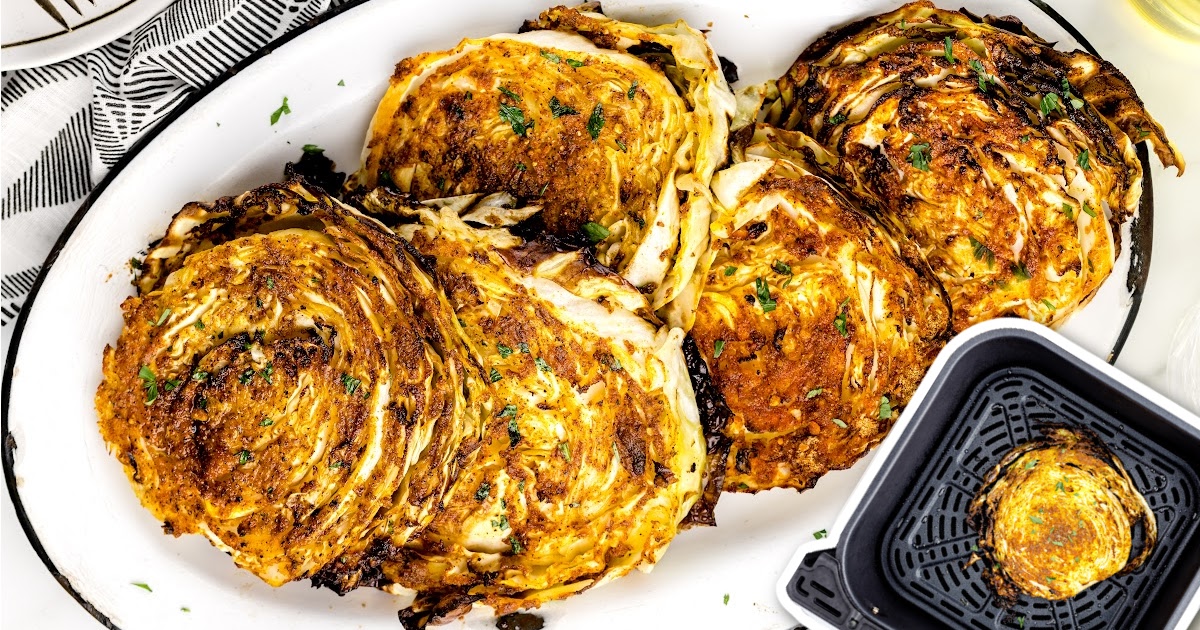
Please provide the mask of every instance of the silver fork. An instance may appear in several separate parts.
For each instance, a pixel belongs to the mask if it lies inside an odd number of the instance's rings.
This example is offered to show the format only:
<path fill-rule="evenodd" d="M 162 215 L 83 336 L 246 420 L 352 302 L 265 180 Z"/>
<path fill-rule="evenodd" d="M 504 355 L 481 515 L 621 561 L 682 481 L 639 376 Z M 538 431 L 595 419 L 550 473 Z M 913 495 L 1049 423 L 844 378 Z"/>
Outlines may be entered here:
<path fill-rule="evenodd" d="M 64 28 L 68 31 L 73 29 L 66 21 L 58 10 L 54 6 L 50 0 L 35 0 L 39 7 L 44 11 Z M 78 15 L 82 14 L 75 0 L 65 0 L 68 6 Z M 88 0 L 94 6 L 96 0 Z"/>

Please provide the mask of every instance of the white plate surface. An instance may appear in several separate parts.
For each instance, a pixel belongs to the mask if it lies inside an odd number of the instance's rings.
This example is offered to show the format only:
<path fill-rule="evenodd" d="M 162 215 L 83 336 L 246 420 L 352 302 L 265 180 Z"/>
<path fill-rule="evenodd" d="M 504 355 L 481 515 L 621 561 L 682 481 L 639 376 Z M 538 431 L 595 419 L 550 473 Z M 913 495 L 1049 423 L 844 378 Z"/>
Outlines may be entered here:
<path fill-rule="evenodd" d="M 7 422 L 16 447 L 14 468 L 19 502 L 49 559 L 85 600 L 122 630 L 235 627 L 278 628 L 399 628 L 395 612 L 408 601 L 366 588 L 344 597 L 297 582 L 275 590 L 243 571 L 199 536 L 168 537 L 137 501 L 117 461 L 107 454 L 97 429 L 92 397 L 100 380 L 101 352 L 121 331 L 120 302 L 131 293 L 127 260 L 163 232 L 172 214 L 186 202 L 236 193 L 281 177 L 282 163 L 297 157 L 304 143 L 319 144 L 345 171 L 354 169 L 368 121 L 395 62 L 414 53 L 451 47 L 464 37 L 513 31 L 548 4 L 536 1 L 444 0 L 436 5 L 390 0 L 376 0 L 348 10 L 292 40 L 224 82 L 163 130 L 110 181 L 60 252 L 30 310 L 13 366 Z M 796 625 L 775 597 L 775 582 L 797 546 L 830 525 L 865 468 L 865 460 L 849 470 L 828 474 L 813 491 L 724 496 L 717 511 L 719 527 L 682 532 L 652 573 L 634 575 L 541 610 L 552 628 L 724 627 L 782 629 Z M 698 28 L 709 28 L 714 49 L 738 64 L 743 85 L 779 76 L 807 44 L 830 27 L 898 5 L 880 0 L 833 2 L 635 2 L 605 1 L 605 10 L 614 17 L 651 24 L 683 18 Z M 1128 246 L 1114 273 L 1095 300 L 1060 331 L 1095 353 L 1106 357 L 1126 318 L 1131 300 L 1124 289 Z M 1018 15 L 1038 33 L 1071 49 L 1080 45 L 1039 9 L 1023 0 L 962 1 L 973 12 Z M 492 627 L 490 611 L 484 610 L 448 627 Z M 272 127 L 269 119 L 286 95 L 292 112 Z M 146 582 L 153 593 L 131 585 Z"/>
<path fill-rule="evenodd" d="M 71 28 L 66 30 L 33 0 L 5 0 L 0 6 L 0 66 L 4 71 L 45 65 L 73 57 L 106 44 L 132 31 L 171 4 L 176 0 L 74 0 L 80 12 L 73 11 L 65 0 L 49 0 Z"/>

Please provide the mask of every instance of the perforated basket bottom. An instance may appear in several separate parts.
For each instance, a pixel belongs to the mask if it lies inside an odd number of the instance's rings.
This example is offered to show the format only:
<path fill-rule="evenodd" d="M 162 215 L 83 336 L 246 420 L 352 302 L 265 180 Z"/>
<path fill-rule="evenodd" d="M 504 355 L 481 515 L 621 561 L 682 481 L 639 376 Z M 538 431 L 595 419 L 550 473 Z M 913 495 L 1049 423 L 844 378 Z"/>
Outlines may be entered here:
<path fill-rule="evenodd" d="M 953 626 L 971 628 L 1046 628 L 1078 630 L 1135 628 L 1178 554 L 1195 531 L 1200 482 L 1185 463 L 1112 416 L 1062 388 L 1038 372 L 1022 368 L 1000 370 L 980 380 L 950 429 L 943 435 L 932 458 L 908 493 L 886 531 L 881 559 L 890 582 L 905 597 Z M 1155 513 L 1158 524 L 1158 545 L 1144 566 L 1129 574 L 1100 582 L 1073 598 L 1055 602 L 1024 596 L 1008 610 L 998 607 L 982 577 L 982 561 L 966 566 L 979 535 L 967 527 L 967 508 L 986 475 L 1009 450 L 1039 435 L 1035 427 L 1052 421 L 1091 428 L 1119 458 Z"/>

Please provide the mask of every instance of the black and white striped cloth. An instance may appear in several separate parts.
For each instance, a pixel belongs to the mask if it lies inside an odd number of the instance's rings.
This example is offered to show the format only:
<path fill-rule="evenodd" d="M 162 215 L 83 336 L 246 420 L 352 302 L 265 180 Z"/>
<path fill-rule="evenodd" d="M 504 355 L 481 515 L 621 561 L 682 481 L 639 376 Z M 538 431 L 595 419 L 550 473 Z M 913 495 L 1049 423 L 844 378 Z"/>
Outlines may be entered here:
<path fill-rule="evenodd" d="M 95 185 L 141 136 L 190 94 L 266 44 L 345 0 L 181 0 L 131 33 L 99 49 L 50 66 L 4 73 L 0 93 L 0 123 L 3 127 L 0 211 L 0 328 L 5 357 L 16 318 L 48 253 L 65 225 Z"/>

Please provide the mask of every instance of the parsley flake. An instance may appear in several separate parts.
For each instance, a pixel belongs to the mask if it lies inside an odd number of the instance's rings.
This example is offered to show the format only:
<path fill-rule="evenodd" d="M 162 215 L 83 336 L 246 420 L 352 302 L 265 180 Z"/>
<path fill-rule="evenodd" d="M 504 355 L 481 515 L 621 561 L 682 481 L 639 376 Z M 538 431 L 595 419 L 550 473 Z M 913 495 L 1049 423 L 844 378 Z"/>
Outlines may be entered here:
<path fill-rule="evenodd" d="M 273 425 L 274 421 L 269 418 L 264 418 L 259 424 L 260 427 L 268 427 Z"/>
<path fill-rule="evenodd" d="M 713 358 L 715 359 L 719 357 L 723 353 L 725 346 L 725 341 L 719 339 L 714 342 L 714 347 Z"/>
<path fill-rule="evenodd" d="M 771 297 L 768 285 L 762 278 L 755 278 L 756 297 L 764 313 L 772 312 L 776 307 L 776 301 Z"/>
<path fill-rule="evenodd" d="M 634 80 L 631 84 L 626 94 L 628 99 L 632 100 L 636 96 L 636 92 L 638 85 L 638 81 Z"/>
<path fill-rule="evenodd" d="M 1097 218 L 1097 213 L 1093 210 L 1088 202 L 1084 200 L 1082 208 L 1084 212 L 1093 218 Z"/>
<path fill-rule="evenodd" d="M 928 142 L 915 144 L 910 147 L 909 154 L 906 160 L 913 165 L 916 169 L 928 172 L 930 170 L 929 166 L 930 160 L 930 145 Z"/>
<path fill-rule="evenodd" d="M 772 269 L 777 273 L 784 275 L 792 275 L 791 266 L 781 261 L 776 260 L 772 265 Z"/>
<path fill-rule="evenodd" d="M 738 267 L 730 266 L 726 266 L 724 270 L 724 275 L 727 277 L 733 275 L 736 271 Z"/>
<path fill-rule="evenodd" d="M 1044 524 L 1044 521 L 1039 517 L 1035 515 L 1030 515 L 1030 520 L 1035 524 Z"/>
<path fill-rule="evenodd" d="M 159 327 L 163 325 L 167 320 L 172 312 L 172 308 L 165 308 L 157 319 L 154 323 L 154 326 Z"/>
<path fill-rule="evenodd" d="M 597 103 L 593 109 L 587 123 L 587 131 L 593 140 L 598 139 L 605 122 L 602 103 Z"/>
<path fill-rule="evenodd" d="M 611 233 L 607 228 L 595 222 L 586 222 L 581 228 L 585 236 L 593 243 L 597 243 L 609 237 Z"/>
<path fill-rule="evenodd" d="M 151 587 L 148 584 L 139 582 L 130 582 L 134 586 L 140 588 L 148 592 L 153 592 Z"/>
<path fill-rule="evenodd" d="M 288 97 L 284 96 L 280 107 L 271 114 L 270 123 L 272 126 L 278 123 L 282 116 L 291 113 L 291 110 L 288 103 Z"/>
<path fill-rule="evenodd" d="M 1031 279 L 1031 275 L 1022 261 L 1016 265 L 1012 266 L 1012 274 L 1019 280 L 1026 281 Z"/>
<path fill-rule="evenodd" d="M 237 453 L 238 460 L 240 465 L 244 465 L 248 463 L 254 459 L 250 451 L 243 449 Z"/>
<path fill-rule="evenodd" d="M 995 260 L 994 252 L 983 243 L 972 236 L 968 236 L 971 245 L 973 249 L 975 260 L 982 260 L 986 259 L 989 268 L 993 267 Z"/>
<path fill-rule="evenodd" d="M 818 396 L 823 392 L 823 388 L 816 388 L 809 390 L 806 394 L 806 399 L 812 399 Z"/>
<path fill-rule="evenodd" d="M 517 554 L 522 552 L 523 548 L 520 542 L 516 536 L 512 535 L 509 540 L 510 540 L 511 548 L 513 554 Z"/>
<path fill-rule="evenodd" d="M 498 417 L 503 418 L 508 417 L 515 418 L 517 413 L 517 408 L 515 404 L 507 404 L 498 415 Z"/>
<path fill-rule="evenodd" d="M 560 442 L 558 446 L 558 451 L 567 462 L 571 462 L 571 454 L 569 444 L 566 442 Z"/>
<path fill-rule="evenodd" d="M 820 540 L 828 537 L 827 529 L 823 529 L 813 533 L 814 539 Z"/>
<path fill-rule="evenodd" d="M 832 422 L 840 428 L 845 429 L 849 426 L 842 420 L 838 418 L 832 418 Z"/>
<path fill-rule="evenodd" d="M 723 604 L 727 606 L 729 602 L 730 598 L 730 596 L 727 592 L 723 597 Z"/>
<path fill-rule="evenodd" d="M 1077 157 L 1076 163 L 1084 170 L 1087 171 L 1091 171 L 1090 160 L 1090 155 L 1088 149 L 1084 149 Z"/>
<path fill-rule="evenodd" d="M 1043 116 L 1049 116 L 1049 114 L 1059 108 L 1059 96 L 1055 93 L 1051 92 L 1042 97 L 1040 105 L 1040 109 Z"/>
<path fill-rule="evenodd" d="M 845 338 L 849 338 L 849 334 L 847 328 L 848 312 L 844 310 L 850 299 L 851 298 L 845 298 L 837 308 L 838 314 L 835 318 L 834 325 L 840 334 Z"/>
<path fill-rule="evenodd" d="M 142 380 L 142 386 L 146 393 L 145 404 L 150 405 L 158 398 L 159 393 L 157 380 L 156 376 L 148 365 L 142 365 L 138 373 L 138 378 Z"/>
<path fill-rule="evenodd" d="M 513 349 L 508 346 L 504 344 L 497 344 L 497 349 L 499 354 L 502 359 L 509 357 L 513 353 Z"/>
<path fill-rule="evenodd" d="M 522 137 L 526 137 L 529 128 L 533 126 L 533 121 L 526 122 L 524 113 L 520 108 L 503 103 L 499 105 L 499 116 L 505 122 L 509 123 L 514 133 Z"/>
<path fill-rule="evenodd" d="M 522 354 L 530 354 L 530 348 L 527 343 L 522 341 L 518 343 L 518 348 Z"/>
<path fill-rule="evenodd" d="M 879 407 L 879 419 L 891 419 L 893 411 L 890 403 L 890 399 L 886 396 L 882 396 Z"/>
<path fill-rule="evenodd" d="M 1064 202 L 1062 205 L 1063 212 L 1066 214 L 1067 218 L 1073 220 L 1074 218 L 1074 208 L 1071 204 Z"/>
<path fill-rule="evenodd" d="M 847 118 L 845 114 L 839 112 L 829 118 L 829 124 L 836 125 L 845 122 Z"/>
<path fill-rule="evenodd" d="M 488 497 L 490 490 L 490 484 L 487 482 L 482 482 L 475 494 L 475 499 L 480 502 L 484 501 Z"/>
<path fill-rule="evenodd" d="M 579 113 L 575 108 L 562 104 L 556 96 L 552 96 L 549 102 L 549 109 L 552 114 L 553 118 L 558 118 L 563 116 L 578 115 Z"/>
<path fill-rule="evenodd" d="M 1050 301 L 1044 298 L 1043 297 L 1042 302 L 1046 307 L 1052 311 L 1056 311 L 1056 306 Z"/>
<path fill-rule="evenodd" d="M 584 66 L 584 62 L 569 58 L 565 60 L 568 65 L 574 68 L 578 68 Z"/>
<path fill-rule="evenodd" d="M 501 93 L 517 102 L 521 102 L 522 97 L 506 87 L 500 86 L 498 89 Z"/>
<path fill-rule="evenodd" d="M 989 74 L 988 74 L 980 61 L 976 59 L 971 59 L 968 64 L 971 69 L 977 74 L 978 79 L 978 83 L 980 90 L 986 92 L 988 82 L 994 82 L 994 78 Z"/>
<path fill-rule="evenodd" d="M 520 443 L 522 439 L 514 412 L 512 419 L 511 417 L 507 428 L 510 441 L 510 447 L 514 447 Z"/>
<path fill-rule="evenodd" d="M 305 153 L 320 154 L 324 152 L 324 149 L 317 145 L 313 144 L 305 144 L 302 148 L 303 152 Z"/>
<path fill-rule="evenodd" d="M 944 57 L 948 63 L 955 63 L 956 60 L 953 54 L 952 45 L 952 38 L 948 36 L 944 38 Z"/>
<path fill-rule="evenodd" d="M 555 53 L 542 50 L 544 51 L 540 51 L 541 56 L 553 63 L 557 64 L 561 62 L 561 57 Z"/>
<path fill-rule="evenodd" d="M 491 368 L 489 375 L 490 382 L 494 383 L 499 381 L 503 378 L 500 373 L 495 367 Z"/>
<path fill-rule="evenodd" d="M 628 149 L 625 143 L 619 138 L 618 137 L 615 141 L 617 145 L 623 153 L 628 151 Z"/>
<path fill-rule="evenodd" d="M 534 362 L 541 371 L 552 372 L 551 366 L 541 357 L 537 357 Z"/>
<path fill-rule="evenodd" d="M 358 388 L 361 385 L 362 381 L 346 373 L 342 373 L 341 377 L 341 381 L 345 389 L 346 395 L 352 395 Z"/>

